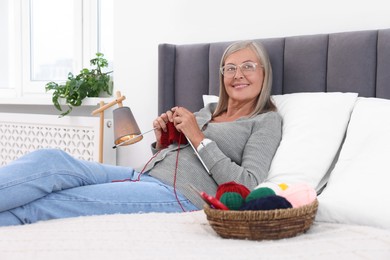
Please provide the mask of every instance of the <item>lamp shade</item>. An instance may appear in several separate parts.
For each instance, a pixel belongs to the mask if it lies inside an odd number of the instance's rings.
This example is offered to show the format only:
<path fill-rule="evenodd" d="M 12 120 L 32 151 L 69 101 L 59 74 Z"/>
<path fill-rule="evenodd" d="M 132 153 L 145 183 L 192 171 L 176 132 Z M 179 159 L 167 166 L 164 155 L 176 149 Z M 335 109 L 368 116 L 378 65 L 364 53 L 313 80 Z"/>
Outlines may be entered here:
<path fill-rule="evenodd" d="M 120 107 L 113 110 L 114 128 L 114 136 L 116 145 L 123 143 L 123 145 L 128 145 L 133 144 L 143 139 L 143 135 L 142 137 L 140 130 L 132 113 L 129 107 Z"/>

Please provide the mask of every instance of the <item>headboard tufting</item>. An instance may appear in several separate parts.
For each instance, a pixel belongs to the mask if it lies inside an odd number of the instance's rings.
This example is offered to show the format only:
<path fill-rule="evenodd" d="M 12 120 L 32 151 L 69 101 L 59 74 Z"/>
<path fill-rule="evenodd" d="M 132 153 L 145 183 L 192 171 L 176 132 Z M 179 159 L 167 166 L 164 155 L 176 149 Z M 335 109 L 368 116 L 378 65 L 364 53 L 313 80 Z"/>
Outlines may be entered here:
<path fill-rule="evenodd" d="M 286 37 L 282 38 L 255 39 L 264 45 L 269 53 L 273 69 L 273 94 L 280 94 L 300 92 L 357 92 L 360 96 L 369 97 L 390 98 L 390 29 L 375 30 Z M 219 83 L 218 78 L 219 63 L 225 48 L 233 42 L 219 42 L 215 43 L 193 44 L 176 45 L 172 44 L 159 44 L 159 101 L 158 109 L 160 114 L 176 105 L 184 106 L 193 111 L 197 111 L 203 106 L 202 99 L 202 94 L 218 94 Z"/>

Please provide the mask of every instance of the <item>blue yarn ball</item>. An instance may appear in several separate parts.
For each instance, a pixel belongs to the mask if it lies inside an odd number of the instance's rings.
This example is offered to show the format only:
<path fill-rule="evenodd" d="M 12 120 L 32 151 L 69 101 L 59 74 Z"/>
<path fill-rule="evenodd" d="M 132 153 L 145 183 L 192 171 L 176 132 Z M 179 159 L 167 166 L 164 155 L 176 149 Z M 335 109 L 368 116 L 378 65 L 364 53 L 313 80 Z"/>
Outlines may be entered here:
<path fill-rule="evenodd" d="M 272 195 L 274 196 L 270 196 L 251 200 L 240 207 L 240 210 L 266 210 L 283 209 L 292 208 L 292 204 L 283 197 L 276 195 Z"/>

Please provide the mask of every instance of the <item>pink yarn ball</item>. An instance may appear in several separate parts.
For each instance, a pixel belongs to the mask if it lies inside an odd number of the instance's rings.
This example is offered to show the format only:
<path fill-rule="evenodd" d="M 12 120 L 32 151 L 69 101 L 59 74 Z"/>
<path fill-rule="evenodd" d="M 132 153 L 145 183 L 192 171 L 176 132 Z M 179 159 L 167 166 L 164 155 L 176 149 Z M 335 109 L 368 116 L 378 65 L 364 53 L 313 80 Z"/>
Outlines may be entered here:
<path fill-rule="evenodd" d="M 303 206 L 312 203 L 316 198 L 317 197 L 316 192 L 312 187 L 307 184 L 303 183 L 299 184 L 294 184 L 290 186 L 285 190 L 281 191 L 279 195 L 285 198 L 292 204 L 293 208 L 295 208 Z"/>

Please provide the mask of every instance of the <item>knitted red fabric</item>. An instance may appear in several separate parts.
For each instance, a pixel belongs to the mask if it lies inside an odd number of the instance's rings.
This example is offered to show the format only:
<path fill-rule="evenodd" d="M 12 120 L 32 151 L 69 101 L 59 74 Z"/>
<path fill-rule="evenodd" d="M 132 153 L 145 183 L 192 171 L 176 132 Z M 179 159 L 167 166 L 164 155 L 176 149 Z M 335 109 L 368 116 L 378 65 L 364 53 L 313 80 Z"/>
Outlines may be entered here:
<path fill-rule="evenodd" d="M 248 195 L 250 192 L 250 190 L 245 186 L 241 184 L 232 181 L 219 185 L 219 186 L 216 193 L 216 198 L 219 200 L 223 193 L 228 192 L 234 192 L 238 193 L 245 199 Z"/>
<path fill-rule="evenodd" d="M 184 135 L 177 131 L 177 130 L 172 122 L 168 122 L 167 125 L 167 130 L 166 132 L 162 132 L 162 136 L 161 137 L 160 142 L 163 147 L 166 147 L 175 142 L 182 144 L 187 144 L 187 140 Z"/>

